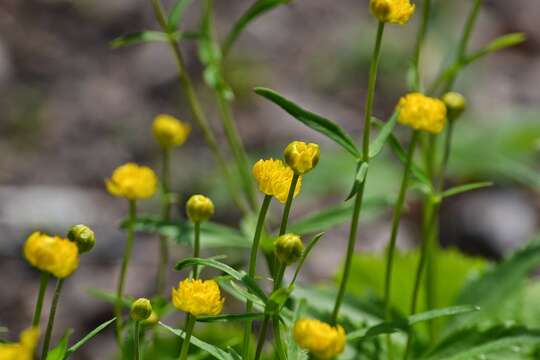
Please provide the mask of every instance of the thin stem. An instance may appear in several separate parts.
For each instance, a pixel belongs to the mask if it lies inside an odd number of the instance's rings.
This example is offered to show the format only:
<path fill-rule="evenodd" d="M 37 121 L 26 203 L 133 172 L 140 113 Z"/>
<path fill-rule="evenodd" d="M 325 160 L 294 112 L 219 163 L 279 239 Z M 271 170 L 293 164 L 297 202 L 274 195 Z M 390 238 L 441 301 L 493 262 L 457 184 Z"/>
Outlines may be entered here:
<path fill-rule="evenodd" d="M 397 200 L 394 207 L 391 229 L 391 233 L 389 243 L 387 257 L 385 278 L 384 291 L 385 320 L 389 320 L 390 312 L 390 302 L 393 262 L 397 237 L 408 185 L 410 174 L 409 174 L 412 163 L 413 156 L 419 135 L 419 131 L 413 131 L 408 149 L 405 166 L 401 182 L 401 184 Z"/>
<path fill-rule="evenodd" d="M 34 314 L 32 324 L 33 327 L 39 327 L 41 316 L 43 303 L 46 290 L 50 277 L 50 273 L 42 271 L 40 275 L 40 283 L 37 300 L 36 302 Z"/>
<path fill-rule="evenodd" d="M 120 270 L 116 296 L 117 296 L 115 307 L 116 325 L 116 336 L 117 342 L 120 346 L 122 343 L 121 333 L 122 329 L 122 306 L 125 283 L 127 272 L 133 249 L 134 237 L 134 223 L 136 216 L 136 200 L 129 200 L 129 225 L 127 229 L 127 236 L 126 243 Z"/>
<path fill-rule="evenodd" d="M 242 211 L 247 212 L 245 205 L 240 199 L 237 189 L 231 177 L 225 160 L 220 149 L 213 131 L 209 125 L 208 121 L 196 94 L 194 88 L 192 81 L 186 69 L 181 50 L 175 39 L 171 36 L 169 40 L 169 44 L 174 55 L 178 71 L 179 81 L 183 91 L 189 103 L 195 120 L 203 133 L 204 138 L 224 176 L 228 188 L 233 197 L 234 202 Z M 168 25 L 164 10 L 160 0 L 151 0 L 155 16 L 163 31 L 167 33 L 171 31 Z"/>
<path fill-rule="evenodd" d="M 288 222 L 291 207 L 294 196 L 294 194 L 300 175 L 295 173 L 292 178 L 291 183 L 286 201 L 284 208 L 279 232 L 279 236 L 283 235 L 286 233 Z"/>
<path fill-rule="evenodd" d="M 200 222 L 194 222 L 194 255 L 192 255 L 196 258 L 200 257 Z M 195 265 L 193 265 L 193 279 L 197 279 L 199 275 L 198 271 L 198 267 L 195 263 Z"/>
<path fill-rule="evenodd" d="M 264 199 L 259 212 L 256 228 L 252 245 L 248 269 L 248 277 L 254 278 L 256 270 L 257 257 L 261 236 L 269 206 L 272 199 L 272 195 L 265 195 Z M 250 339 L 252 328 L 252 321 L 248 319 L 245 323 L 243 347 L 242 355 L 244 359 L 248 359 L 249 355 Z M 246 300 L 246 313 L 251 313 L 253 309 L 253 304 L 250 300 Z"/>
<path fill-rule="evenodd" d="M 335 325 L 337 322 L 339 311 L 345 295 L 347 284 L 350 274 L 351 267 L 355 246 L 358 226 L 361 208 L 365 185 L 365 180 L 361 183 L 355 198 L 354 207 L 352 217 L 345 261 L 344 269 L 337 296 L 331 318 L 331 325 Z"/>
<path fill-rule="evenodd" d="M 186 319 L 185 333 L 185 337 L 182 346 L 179 359 L 181 360 L 185 360 L 187 359 L 190 343 L 191 336 L 195 325 L 196 319 L 196 317 L 191 315 L 189 313 Z"/>
<path fill-rule="evenodd" d="M 379 22 L 377 30 L 375 43 L 370 66 L 367 94 L 365 105 L 363 139 L 363 161 L 369 161 L 369 150 L 371 126 L 371 120 L 377 75 L 379 61 L 380 59 L 380 53 L 385 24 L 383 22 Z"/>
<path fill-rule="evenodd" d="M 168 148 L 162 148 L 162 174 L 161 178 L 162 184 L 161 202 L 162 206 L 162 221 L 170 221 L 171 205 L 169 197 L 170 187 L 170 160 L 171 150 Z M 158 270 L 156 282 L 157 294 L 162 296 L 164 291 L 166 282 L 166 277 L 169 260 L 169 251 L 168 238 L 161 234 L 159 239 L 160 243 L 160 249 Z"/>
<path fill-rule="evenodd" d="M 447 168 L 448 164 L 451 147 L 454 127 L 455 122 L 454 119 L 449 119 L 447 128 L 446 128 L 445 132 L 444 147 L 442 160 L 440 169 L 439 173 L 438 192 L 444 190 L 446 173 Z"/>
<path fill-rule="evenodd" d="M 141 351 L 140 344 L 140 321 L 135 321 L 134 324 L 134 352 L 135 360 L 140 360 L 141 358 L 140 349 Z"/>
<path fill-rule="evenodd" d="M 414 57 L 413 61 L 415 80 L 415 90 L 423 92 L 423 85 L 421 80 L 420 67 L 420 59 L 421 51 L 423 47 L 426 33 L 428 27 L 429 19 L 431 4 L 431 0 L 424 0 L 423 5 L 422 19 L 421 21 L 420 28 L 417 34 Z"/>
<path fill-rule="evenodd" d="M 52 331 L 54 326 L 54 322 L 59 301 L 60 295 L 64 281 L 65 280 L 59 278 L 56 285 L 54 294 L 49 314 L 48 322 L 45 335 L 42 349 L 41 360 L 46 360 L 47 356 L 52 334 Z"/>
<path fill-rule="evenodd" d="M 270 318 L 267 314 L 264 318 L 262 325 L 261 332 L 260 332 L 255 355 L 254 360 L 259 360 L 261 356 L 266 336 L 267 333 L 267 329 Z"/>

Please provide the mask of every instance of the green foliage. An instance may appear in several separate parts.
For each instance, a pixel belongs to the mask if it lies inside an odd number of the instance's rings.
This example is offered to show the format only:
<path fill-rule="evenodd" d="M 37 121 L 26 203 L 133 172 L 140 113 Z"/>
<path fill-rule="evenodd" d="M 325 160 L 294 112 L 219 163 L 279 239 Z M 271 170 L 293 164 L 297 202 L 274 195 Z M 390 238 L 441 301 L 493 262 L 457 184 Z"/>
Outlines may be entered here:
<path fill-rule="evenodd" d="M 178 32 L 169 35 L 165 33 L 157 31 L 140 31 L 121 36 L 111 41 L 110 46 L 113 48 L 118 48 L 126 46 L 131 45 L 150 42 L 167 42 L 171 39 L 178 40 L 182 37 L 182 34 Z"/>
<path fill-rule="evenodd" d="M 171 11 L 170 12 L 168 19 L 168 24 L 170 28 L 170 29 L 175 30 L 177 29 L 179 24 L 181 21 L 186 9 L 193 1 L 194 0 L 177 0 L 174 5 Z"/>

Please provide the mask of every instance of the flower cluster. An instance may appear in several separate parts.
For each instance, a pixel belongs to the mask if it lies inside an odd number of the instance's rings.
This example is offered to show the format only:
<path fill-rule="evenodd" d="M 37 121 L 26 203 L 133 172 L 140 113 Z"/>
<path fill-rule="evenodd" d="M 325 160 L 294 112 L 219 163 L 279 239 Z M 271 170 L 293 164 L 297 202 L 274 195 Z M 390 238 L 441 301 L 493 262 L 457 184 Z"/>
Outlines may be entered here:
<path fill-rule="evenodd" d="M 127 163 L 115 169 L 110 179 L 106 181 L 107 190 L 113 195 L 119 197 L 124 197 L 130 200 L 142 199 L 151 197 L 155 194 L 157 183 L 157 177 L 153 170 L 145 166 L 140 166 L 134 163 Z"/>
<path fill-rule="evenodd" d="M 36 326 L 31 328 L 27 329 L 21 333 L 19 343 L 0 343 L 0 360 L 32 360 L 34 356 L 34 351 L 38 343 L 40 331 Z"/>
<path fill-rule="evenodd" d="M 224 302 L 218 285 L 216 281 L 212 280 L 187 279 L 180 282 L 178 289 L 172 288 L 172 301 L 174 306 L 179 310 L 195 316 L 208 315 L 217 315 L 221 313 Z"/>
<path fill-rule="evenodd" d="M 38 232 L 33 232 L 25 243 L 23 251 L 25 257 L 30 264 L 42 271 L 51 273 L 58 278 L 65 278 L 71 275 L 77 268 L 79 264 L 79 253 L 77 245 L 73 242 L 56 236 L 54 237 Z"/>
<path fill-rule="evenodd" d="M 446 121 L 446 106 L 441 100 L 423 95 L 419 93 L 411 93 L 401 98 L 397 106 L 399 113 L 398 121 L 402 124 L 407 125 L 416 130 L 420 130 L 430 132 L 436 134 L 440 133 L 444 128 Z"/>
<path fill-rule="evenodd" d="M 187 123 L 181 121 L 170 115 L 160 114 L 155 119 L 152 125 L 152 130 L 155 138 L 159 145 L 167 149 L 182 145 L 186 140 L 191 131 L 191 126 Z"/>
<path fill-rule="evenodd" d="M 284 157 L 287 164 L 292 168 L 295 173 L 302 175 L 313 169 L 319 161 L 320 155 L 320 150 L 318 145 L 313 143 L 307 143 L 299 141 L 293 141 L 284 149 Z"/>
<path fill-rule="evenodd" d="M 341 326 L 333 327 L 325 323 L 315 319 L 301 319 L 295 323 L 293 331 L 294 338 L 297 344 L 302 348 L 309 351 L 312 355 L 321 360 L 331 359 L 343 352 L 345 345 L 346 339 L 344 330 Z"/>
<path fill-rule="evenodd" d="M 402 25 L 407 23 L 413 14 L 415 10 L 415 5 L 411 4 L 409 0 L 370 0 L 370 9 L 373 15 L 381 22 L 386 23 L 398 24 Z"/>
<path fill-rule="evenodd" d="M 294 173 L 292 169 L 284 164 L 283 161 L 271 159 L 266 160 L 258 160 L 253 167 L 252 171 L 261 192 L 267 195 L 273 196 L 282 203 L 286 202 L 289 190 Z M 298 196 L 301 186 L 301 177 L 296 186 L 294 193 L 294 197 Z"/>

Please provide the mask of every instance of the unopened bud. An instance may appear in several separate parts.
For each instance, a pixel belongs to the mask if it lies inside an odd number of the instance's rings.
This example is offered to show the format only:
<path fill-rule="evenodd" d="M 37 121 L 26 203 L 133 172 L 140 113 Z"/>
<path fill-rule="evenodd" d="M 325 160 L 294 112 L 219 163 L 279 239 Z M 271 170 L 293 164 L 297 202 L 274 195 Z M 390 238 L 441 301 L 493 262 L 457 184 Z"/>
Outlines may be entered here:
<path fill-rule="evenodd" d="M 443 95 L 442 99 L 447 109 L 448 118 L 452 120 L 459 118 L 465 109 L 467 104 L 465 97 L 459 93 L 455 92 L 449 92 Z"/>
<path fill-rule="evenodd" d="M 276 257 L 283 263 L 290 265 L 299 260 L 302 255 L 304 248 L 301 238 L 295 234 L 284 234 L 276 239 L 274 244 Z"/>
<path fill-rule="evenodd" d="M 145 298 L 140 298 L 134 301 L 132 305 L 130 314 L 132 319 L 136 321 L 142 321 L 147 319 L 151 316 L 152 312 L 152 306 L 149 300 Z"/>
<path fill-rule="evenodd" d="M 187 213 L 189 218 L 195 223 L 199 223 L 208 220 L 214 213 L 214 204 L 209 198 L 202 195 L 193 195 L 188 199 L 186 206 Z"/>
<path fill-rule="evenodd" d="M 78 248 L 80 254 L 90 251 L 95 245 L 95 235 L 93 231 L 88 226 L 81 224 L 75 225 L 70 228 L 67 235 L 68 239 L 76 244 Z"/>
<path fill-rule="evenodd" d="M 284 149 L 284 157 L 286 162 L 293 170 L 297 174 L 302 175 L 313 169 L 319 163 L 320 154 L 319 145 L 312 143 L 307 144 L 307 143 L 299 141 L 293 141 Z"/>

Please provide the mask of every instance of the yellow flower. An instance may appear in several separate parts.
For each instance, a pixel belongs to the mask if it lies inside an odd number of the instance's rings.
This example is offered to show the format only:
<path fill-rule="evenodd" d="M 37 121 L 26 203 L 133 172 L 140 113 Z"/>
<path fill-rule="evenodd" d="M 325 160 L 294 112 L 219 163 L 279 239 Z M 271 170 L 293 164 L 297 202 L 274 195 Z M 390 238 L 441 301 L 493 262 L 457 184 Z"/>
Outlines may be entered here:
<path fill-rule="evenodd" d="M 208 315 L 217 315 L 221 313 L 224 304 L 224 300 L 221 296 L 220 288 L 215 280 L 186 279 L 180 282 L 178 289 L 174 288 L 172 290 L 172 300 L 173 304 L 177 309 L 195 316 Z"/>
<path fill-rule="evenodd" d="M 302 348 L 312 353 L 317 359 L 324 360 L 331 359 L 344 351 L 346 339 L 344 330 L 341 326 L 333 327 L 321 321 L 313 319 L 303 319 L 296 321 L 293 331 L 294 338 L 297 344 Z"/>
<path fill-rule="evenodd" d="M 411 93 L 401 98 L 397 106 L 399 113 L 398 121 L 402 124 L 412 127 L 413 129 L 426 131 L 437 134 L 441 132 L 445 125 L 446 121 L 446 108 L 444 103 L 438 99 L 425 96 L 419 93 Z"/>
<path fill-rule="evenodd" d="M 24 246 L 23 252 L 25 257 L 30 264 L 42 271 L 48 272 L 59 278 L 65 278 L 71 275 L 77 268 L 79 264 L 79 255 L 77 245 L 71 241 L 56 236 L 52 237 L 35 231 L 27 240 Z"/>
<path fill-rule="evenodd" d="M 380 21 L 386 23 L 398 24 L 402 25 L 407 23 L 413 14 L 415 10 L 415 5 L 411 4 L 409 0 L 370 0 L 370 9 L 373 15 Z"/>
<path fill-rule="evenodd" d="M 152 127 L 153 133 L 156 140 L 162 147 L 169 148 L 182 145 L 186 140 L 191 131 L 191 126 L 187 123 L 181 121 L 170 115 L 160 114 L 154 120 Z"/>
<path fill-rule="evenodd" d="M 39 335 L 39 329 L 35 327 L 24 330 L 21 334 L 19 343 L 0 343 L 0 360 L 32 360 L 33 358 L 34 351 L 38 343 Z"/>
<path fill-rule="evenodd" d="M 319 145 L 312 143 L 306 144 L 305 142 L 297 141 L 293 141 L 284 149 L 284 157 L 287 164 L 298 174 L 302 175 L 313 169 L 319 163 L 320 154 Z"/>
<path fill-rule="evenodd" d="M 147 198 L 152 196 L 156 192 L 157 178 L 153 170 L 148 167 L 139 165 L 132 163 L 127 163 L 115 169 L 111 178 L 106 181 L 107 190 L 113 195 L 119 197 L 124 197 L 131 200 Z"/>
<path fill-rule="evenodd" d="M 287 166 L 280 160 L 276 160 L 272 159 L 266 160 L 261 159 L 254 164 L 252 171 L 254 176 L 259 186 L 259 190 L 264 194 L 273 196 L 282 203 L 285 203 L 287 198 L 293 175 L 293 170 Z M 301 177 L 300 177 L 296 186 L 294 194 L 295 198 L 298 194 L 301 187 Z"/>
<path fill-rule="evenodd" d="M 200 222 L 208 220 L 214 213 L 214 206 L 213 202 L 209 198 L 202 195 L 192 195 L 188 200 L 186 204 L 186 210 L 189 218 L 194 222 Z"/>

